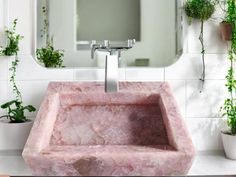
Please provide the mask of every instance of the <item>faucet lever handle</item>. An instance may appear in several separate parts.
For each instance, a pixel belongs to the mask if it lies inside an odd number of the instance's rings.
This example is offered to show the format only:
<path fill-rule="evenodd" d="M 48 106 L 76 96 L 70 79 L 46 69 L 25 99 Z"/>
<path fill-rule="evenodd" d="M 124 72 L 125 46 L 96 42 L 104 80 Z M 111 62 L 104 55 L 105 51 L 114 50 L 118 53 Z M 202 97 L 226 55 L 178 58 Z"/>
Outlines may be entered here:
<path fill-rule="evenodd" d="M 104 47 L 110 47 L 110 40 L 104 40 Z"/>
<path fill-rule="evenodd" d="M 94 47 L 92 46 L 97 44 L 97 41 L 96 40 L 92 40 L 91 43 L 91 47 Z"/>
<path fill-rule="evenodd" d="M 130 39 L 126 42 L 128 43 L 128 47 L 132 48 L 135 44 L 136 42 L 136 40 L 134 39 Z"/>

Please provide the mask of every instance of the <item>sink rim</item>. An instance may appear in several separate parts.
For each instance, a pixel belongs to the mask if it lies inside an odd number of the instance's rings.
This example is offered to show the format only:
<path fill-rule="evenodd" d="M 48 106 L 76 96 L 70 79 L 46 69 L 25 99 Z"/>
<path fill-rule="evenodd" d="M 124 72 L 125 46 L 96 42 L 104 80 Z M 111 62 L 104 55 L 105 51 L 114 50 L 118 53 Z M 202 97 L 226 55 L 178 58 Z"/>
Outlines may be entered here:
<path fill-rule="evenodd" d="M 59 106 L 60 102 L 60 94 L 68 94 L 78 92 L 85 94 L 91 93 L 95 91 L 98 93 L 104 93 L 104 84 L 101 82 L 91 82 L 87 83 L 81 82 L 51 82 L 48 87 L 46 95 L 40 108 L 36 119 L 22 154 L 24 158 L 34 155 L 41 154 L 41 150 L 42 151 L 47 148 L 50 142 L 50 138 L 51 134 L 47 134 L 48 132 L 52 133 L 56 117 L 52 119 L 54 113 Z M 178 108 L 175 100 L 171 92 L 170 85 L 166 82 L 120 82 L 120 92 L 127 93 L 131 92 L 135 92 L 135 94 L 150 94 L 152 93 L 157 94 L 157 92 L 160 96 L 162 106 L 161 107 L 163 115 L 164 123 L 167 130 L 167 134 L 170 145 L 178 151 L 187 155 L 194 156 L 195 152 L 194 148 L 186 127 L 184 123 Z M 49 111 L 49 105 L 54 108 Z M 36 142 L 35 137 L 39 137 Z M 145 91 L 139 91 L 143 89 Z M 43 131 L 46 129 L 47 131 Z"/>

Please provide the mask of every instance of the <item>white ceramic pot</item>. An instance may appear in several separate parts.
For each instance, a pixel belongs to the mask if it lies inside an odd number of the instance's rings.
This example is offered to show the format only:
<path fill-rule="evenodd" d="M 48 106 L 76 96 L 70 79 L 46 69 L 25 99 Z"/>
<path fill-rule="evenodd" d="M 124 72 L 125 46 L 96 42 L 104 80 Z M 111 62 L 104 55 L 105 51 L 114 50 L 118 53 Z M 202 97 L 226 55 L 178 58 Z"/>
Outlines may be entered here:
<path fill-rule="evenodd" d="M 26 142 L 31 129 L 33 124 L 33 121 L 29 121 L 24 123 L 10 123 L 5 120 L 0 120 L 0 150 L 21 150 L 23 149 Z"/>
<path fill-rule="evenodd" d="M 236 136 L 230 135 L 226 133 L 224 132 L 226 131 L 222 131 L 221 134 L 223 144 L 225 152 L 226 157 L 233 160 L 236 160 Z"/>

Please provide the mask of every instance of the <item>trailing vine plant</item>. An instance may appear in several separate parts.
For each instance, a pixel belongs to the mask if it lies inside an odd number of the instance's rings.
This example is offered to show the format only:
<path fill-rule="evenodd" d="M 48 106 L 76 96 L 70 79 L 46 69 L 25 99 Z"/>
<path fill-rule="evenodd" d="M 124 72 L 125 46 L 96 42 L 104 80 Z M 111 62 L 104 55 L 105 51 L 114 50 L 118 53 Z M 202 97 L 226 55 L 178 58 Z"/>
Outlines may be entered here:
<path fill-rule="evenodd" d="M 53 36 L 51 37 L 50 38 L 49 29 L 48 10 L 46 6 L 43 6 L 42 9 L 43 14 L 44 18 L 43 23 L 44 21 L 43 29 L 41 29 L 41 38 L 46 37 L 46 47 L 43 47 L 36 50 L 36 56 L 39 61 L 44 64 L 45 67 L 50 68 L 59 68 L 64 67 L 63 64 L 64 51 L 62 50 L 58 50 L 54 49 L 53 42 Z"/>
<path fill-rule="evenodd" d="M 13 27 L 9 29 L 6 30 L 7 42 L 6 47 L 1 49 L 1 55 L 6 56 L 15 56 L 15 60 L 13 62 L 12 60 L 12 65 L 10 69 L 9 69 L 12 73 L 10 79 L 11 84 L 12 82 L 13 92 L 15 96 L 15 99 L 6 103 L 2 105 L 1 106 L 2 109 L 6 109 L 7 111 L 7 115 L 1 116 L 0 118 L 5 118 L 9 119 L 11 123 L 21 123 L 27 121 L 27 119 L 25 115 L 25 110 L 27 110 L 30 112 L 36 111 L 36 110 L 32 105 L 24 106 L 23 107 L 23 103 L 21 93 L 18 88 L 15 81 L 16 75 L 16 70 L 19 63 L 18 55 L 19 47 L 19 43 L 23 36 L 16 34 L 16 30 L 17 20 L 16 18 L 13 23 Z"/>
<path fill-rule="evenodd" d="M 231 23 L 233 27 L 233 32 L 231 41 L 231 45 L 228 53 L 228 57 L 230 64 L 230 65 L 226 79 L 227 81 L 226 86 L 228 90 L 229 96 L 225 101 L 223 106 L 220 111 L 223 111 L 223 116 L 227 116 L 227 122 L 229 129 L 230 127 L 230 132 L 226 132 L 232 135 L 236 135 L 236 84 L 235 73 L 236 51 L 236 1 L 234 0 L 227 0 L 227 17 L 226 15 L 227 22 Z"/>
<path fill-rule="evenodd" d="M 200 78 L 201 84 L 202 82 L 201 91 L 202 91 L 204 86 L 205 80 L 206 71 L 205 60 L 205 55 L 204 36 L 204 22 L 208 20 L 211 17 L 215 10 L 215 6 L 218 2 L 218 0 L 187 0 L 184 6 L 184 8 L 185 12 L 191 23 L 192 19 L 195 19 L 200 20 L 201 24 L 200 31 L 199 40 L 201 44 L 201 56 L 203 68 L 202 69 L 202 73 Z"/>

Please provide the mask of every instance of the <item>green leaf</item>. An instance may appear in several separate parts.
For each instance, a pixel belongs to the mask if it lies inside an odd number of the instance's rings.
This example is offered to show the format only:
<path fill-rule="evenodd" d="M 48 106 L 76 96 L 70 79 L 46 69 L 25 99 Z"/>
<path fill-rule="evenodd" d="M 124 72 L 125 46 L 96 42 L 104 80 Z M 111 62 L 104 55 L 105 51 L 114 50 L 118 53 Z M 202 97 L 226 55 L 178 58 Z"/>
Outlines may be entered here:
<path fill-rule="evenodd" d="M 30 112 L 32 112 L 36 111 L 36 108 L 31 105 L 27 105 L 29 106 L 26 106 L 22 109 L 27 110 Z"/>
<path fill-rule="evenodd" d="M 2 109 L 5 109 L 10 107 L 11 105 L 16 104 L 17 100 L 14 100 L 10 101 L 2 105 L 1 106 Z"/>

